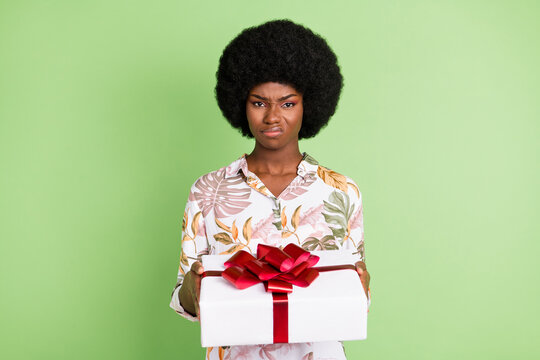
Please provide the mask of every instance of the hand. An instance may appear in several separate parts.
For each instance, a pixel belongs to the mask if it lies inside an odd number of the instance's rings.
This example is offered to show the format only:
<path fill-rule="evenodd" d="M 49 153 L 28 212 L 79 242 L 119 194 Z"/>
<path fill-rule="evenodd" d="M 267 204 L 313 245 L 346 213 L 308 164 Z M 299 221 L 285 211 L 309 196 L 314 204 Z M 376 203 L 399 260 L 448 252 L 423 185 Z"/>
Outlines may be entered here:
<path fill-rule="evenodd" d="M 204 271 L 202 264 L 198 261 L 195 261 L 192 265 L 190 271 L 185 275 L 183 283 L 180 289 L 179 295 L 181 306 L 189 313 L 194 316 L 199 317 L 199 300 L 200 292 L 201 276 Z"/>
<path fill-rule="evenodd" d="M 366 292 L 366 297 L 368 297 L 368 292 L 370 280 L 370 275 L 368 271 L 367 270 L 365 263 L 363 261 L 359 261 L 355 264 L 357 272 L 360 276 L 361 281 L 364 288 L 365 294 Z"/>

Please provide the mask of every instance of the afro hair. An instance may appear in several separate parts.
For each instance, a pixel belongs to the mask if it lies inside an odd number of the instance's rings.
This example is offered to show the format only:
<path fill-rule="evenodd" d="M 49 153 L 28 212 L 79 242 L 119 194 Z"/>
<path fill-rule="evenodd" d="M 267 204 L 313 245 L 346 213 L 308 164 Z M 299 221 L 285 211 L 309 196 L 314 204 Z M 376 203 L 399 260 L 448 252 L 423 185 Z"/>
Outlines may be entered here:
<path fill-rule="evenodd" d="M 226 46 L 219 60 L 219 65 L 216 75 L 217 83 L 215 89 L 215 95 L 221 112 L 233 127 L 239 129 L 244 137 L 252 138 L 246 115 L 246 101 L 250 90 L 256 85 L 267 82 L 275 82 L 290 85 L 303 95 L 303 116 L 299 139 L 314 137 L 324 127 L 335 112 L 343 84 L 343 80 L 336 56 L 324 39 L 307 28 L 286 19 L 268 21 L 263 24 L 245 29 Z"/>

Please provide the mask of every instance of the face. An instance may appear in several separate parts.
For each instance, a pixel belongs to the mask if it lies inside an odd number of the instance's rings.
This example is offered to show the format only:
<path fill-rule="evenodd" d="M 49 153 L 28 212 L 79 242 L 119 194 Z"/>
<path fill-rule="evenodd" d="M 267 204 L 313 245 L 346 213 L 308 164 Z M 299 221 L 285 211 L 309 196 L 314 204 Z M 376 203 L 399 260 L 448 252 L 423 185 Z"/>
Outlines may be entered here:
<path fill-rule="evenodd" d="M 250 129 L 256 141 L 265 148 L 276 149 L 283 147 L 292 142 L 298 142 L 298 134 L 301 128 L 303 112 L 303 100 L 302 95 L 294 88 L 288 85 L 272 82 L 265 82 L 254 87 L 250 90 L 246 104 L 246 113 Z"/>

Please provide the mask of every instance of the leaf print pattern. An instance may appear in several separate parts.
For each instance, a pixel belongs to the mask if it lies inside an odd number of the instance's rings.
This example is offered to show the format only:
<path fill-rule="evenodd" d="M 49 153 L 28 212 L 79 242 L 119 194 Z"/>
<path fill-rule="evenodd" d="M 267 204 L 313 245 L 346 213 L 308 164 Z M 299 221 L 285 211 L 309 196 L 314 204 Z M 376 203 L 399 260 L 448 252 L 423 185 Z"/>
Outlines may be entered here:
<path fill-rule="evenodd" d="M 222 222 L 216 218 L 215 221 L 219 228 L 220 228 L 226 231 L 224 232 L 215 233 L 214 238 L 215 240 L 225 245 L 232 245 L 227 250 L 220 253 L 221 254 L 231 254 L 244 248 L 249 246 L 251 239 L 253 231 L 251 225 L 252 217 L 249 217 L 242 227 L 242 231 L 244 242 L 239 237 L 239 232 L 238 228 L 235 224 L 236 220 L 234 220 L 230 228 Z"/>
<path fill-rule="evenodd" d="M 320 250 L 338 250 L 339 248 L 336 243 L 336 238 L 332 235 L 327 235 L 320 239 L 314 237 L 310 237 L 306 239 L 302 245 L 304 249 L 309 251 Z"/>
<path fill-rule="evenodd" d="M 327 168 L 320 165 L 319 164 L 317 172 L 318 176 L 327 184 L 335 188 L 347 192 L 347 180 L 345 176 Z"/>
<path fill-rule="evenodd" d="M 182 267 L 182 265 L 186 266 L 186 268 L 189 264 L 188 263 L 187 257 L 184 251 L 181 251 L 180 263 L 179 270 L 184 276 L 185 274 L 185 273 Z"/>
<path fill-rule="evenodd" d="M 273 196 L 273 195 L 259 178 L 255 176 L 247 176 L 246 181 L 248 185 L 249 186 L 266 196 Z"/>
<path fill-rule="evenodd" d="M 184 235 L 182 239 L 182 244 L 186 241 L 192 241 L 194 245 L 195 249 L 195 252 L 197 252 L 196 242 L 194 241 L 195 237 L 197 237 L 199 230 L 199 225 L 200 227 L 199 221 L 201 216 L 201 212 L 200 211 L 196 213 L 194 217 L 191 221 L 191 226 L 190 226 L 192 234 L 191 237 L 189 234 L 187 230 L 186 231 L 187 224 L 189 220 L 187 212 L 185 210 L 184 214 L 182 226 L 182 231 Z M 187 261 L 184 263 L 187 264 Z"/>
<path fill-rule="evenodd" d="M 222 218 L 240 213 L 251 203 L 248 201 L 250 194 L 250 189 L 243 187 L 237 187 L 243 183 L 242 177 L 232 178 L 224 178 L 225 171 L 220 171 L 212 172 L 201 177 L 195 184 L 197 191 L 193 193 L 194 199 L 198 201 L 199 205 L 202 210 L 203 216 L 207 216 L 209 212 L 213 209 L 216 217 Z"/>
<path fill-rule="evenodd" d="M 281 206 L 280 202 L 277 207 L 277 208 L 272 209 L 274 216 L 275 221 L 273 223 L 278 231 L 283 229 L 283 219 L 281 207 Z"/>
<path fill-rule="evenodd" d="M 303 160 L 305 160 L 306 163 L 312 165 L 317 165 L 320 163 L 316 160 L 310 155 L 306 153 L 304 153 Z"/>
<path fill-rule="evenodd" d="M 325 167 L 319 165 L 318 168 L 317 173 L 322 180 L 327 184 L 337 189 L 347 192 L 348 185 L 355 191 L 357 198 L 361 195 L 358 187 L 353 181 L 348 181 L 346 176 L 343 175 Z"/>
<path fill-rule="evenodd" d="M 351 182 L 347 182 L 347 183 L 355 192 L 357 197 L 360 197 L 360 193 L 359 189 L 357 185 Z"/>
<path fill-rule="evenodd" d="M 330 195 L 327 201 L 323 199 L 324 207 L 324 217 L 336 239 L 338 239 L 342 245 L 348 236 L 349 231 L 348 224 L 350 216 L 353 210 L 349 205 L 349 198 L 346 192 L 333 191 Z"/>
<path fill-rule="evenodd" d="M 362 204 L 360 204 L 349 220 L 349 229 L 350 233 L 349 238 L 353 245 L 357 249 L 356 253 L 359 254 L 362 261 L 365 261 L 364 246 L 363 218 L 363 209 Z M 351 235 L 354 233 L 355 235 Z"/>
<path fill-rule="evenodd" d="M 311 236 L 318 238 L 320 238 L 328 234 L 332 234 L 330 227 L 324 222 L 317 222 L 313 227 L 313 229 L 311 233 Z"/>
<path fill-rule="evenodd" d="M 349 218 L 350 229 L 354 229 L 362 227 L 363 225 L 362 220 L 363 222 L 363 210 L 361 206 L 360 206 L 358 210 L 359 211 L 354 212 L 350 218 L 350 220 Z"/>
<path fill-rule="evenodd" d="M 280 360 L 282 356 L 286 356 L 290 352 L 291 344 L 286 343 L 282 344 L 274 344 L 262 345 L 259 350 L 259 358 L 261 359 L 276 360 Z M 280 357 L 275 354 L 279 353 Z"/>
<path fill-rule="evenodd" d="M 322 214 L 323 204 L 318 205 L 320 206 L 315 206 L 306 211 L 301 217 L 299 226 L 310 225 L 314 227 L 315 227 L 316 223 L 320 223 L 320 219 L 317 215 Z"/>
<path fill-rule="evenodd" d="M 225 348 L 220 346 L 219 348 L 218 346 L 218 352 L 219 360 L 225 360 L 225 356 L 224 358 L 225 352 Z"/>
<path fill-rule="evenodd" d="M 285 206 L 281 213 L 281 227 L 283 231 L 282 234 L 282 238 L 287 238 L 292 235 L 294 235 L 300 245 L 300 239 L 296 232 L 298 228 L 300 215 L 300 210 L 302 205 L 299 205 L 294 211 L 290 219 L 290 227 L 287 223 L 287 218 L 285 212 Z"/>
<path fill-rule="evenodd" d="M 247 242 L 249 244 L 252 234 L 253 231 L 251 225 L 252 217 L 251 217 L 244 223 L 243 230 L 243 234 L 244 238 Z"/>
<path fill-rule="evenodd" d="M 360 259 L 361 261 L 365 261 L 364 248 L 364 244 L 363 240 L 358 244 L 357 248 L 357 252 L 353 254 L 358 254 L 360 255 Z"/>
<path fill-rule="evenodd" d="M 198 319 L 186 313 L 180 304 L 178 295 L 184 278 L 194 261 L 199 260 L 203 254 L 232 254 L 240 250 L 255 253 L 259 243 L 282 247 L 292 242 L 310 251 L 321 250 L 353 249 L 361 259 L 365 259 L 364 247 L 363 214 L 361 194 L 357 185 L 352 179 L 320 165 L 314 158 L 305 153 L 297 169 L 297 175 L 276 199 L 259 179 L 248 170 L 245 154 L 227 166 L 199 177 L 191 187 L 182 220 L 181 245 L 177 281 L 171 296 L 170 306 L 180 315 L 194 322 Z M 207 348 L 206 360 L 257 359 L 277 360 L 306 359 L 344 359 L 343 349 L 339 342 L 328 342 L 323 345 L 316 343 L 274 344 Z"/>
<path fill-rule="evenodd" d="M 272 223 L 274 219 L 274 215 L 272 212 L 270 215 L 262 219 L 258 222 L 257 222 L 252 231 L 252 238 L 255 239 L 259 239 L 264 240 L 271 232 L 274 227 Z"/>
<path fill-rule="evenodd" d="M 292 200 L 301 195 L 309 191 L 309 185 L 310 185 L 316 181 L 316 177 L 310 177 L 301 182 L 294 182 L 294 179 L 290 187 L 285 190 L 284 189 L 285 194 L 284 195 L 280 195 L 280 198 L 284 200 Z"/>
<path fill-rule="evenodd" d="M 269 347 L 269 345 L 264 345 L 259 351 L 259 353 L 260 359 L 277 360 L 277 358 L 271 353 L 273 353 L 272 349 L 268 349 Z"/>

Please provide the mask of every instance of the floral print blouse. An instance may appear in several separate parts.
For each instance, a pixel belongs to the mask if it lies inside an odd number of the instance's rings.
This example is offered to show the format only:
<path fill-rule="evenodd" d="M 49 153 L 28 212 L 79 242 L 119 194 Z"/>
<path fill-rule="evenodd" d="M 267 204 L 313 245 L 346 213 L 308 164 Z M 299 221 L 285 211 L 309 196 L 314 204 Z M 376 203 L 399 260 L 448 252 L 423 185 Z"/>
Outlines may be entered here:
<path fill-rule="evenodd" d="M 192 263 L 206 254 L 231 254 L 242 249 L 255 254 L 258 243 L 282 247 L 292 242 L 310 251 L 319 250 L 355 249 L 361 260 L 365 260 L 362 199 L 358 186 L 352 179 L 323 166 L 305 152 L 297 170 L 297 175 L 279 196 L 274 196 L 256 175 L 247 168 L 246 153 L 227 166 L 199 177 L 191 187 L 182 222 L 182 245 L 177 283 L 172 294 L 170 305 L 178 314 L 192 321 L 199 320 L 185 312 L 179 301 L 179 291 L 186 273 L 190 270 Z M 265 359 L 272 360 L 293 359 L 297 360 L 334 359 L 345 359 L 343 344 L 337 341 L 330 342 L 254 345 L 207 348 L 206 359 L 224 360 L 229 359 Z"/>

